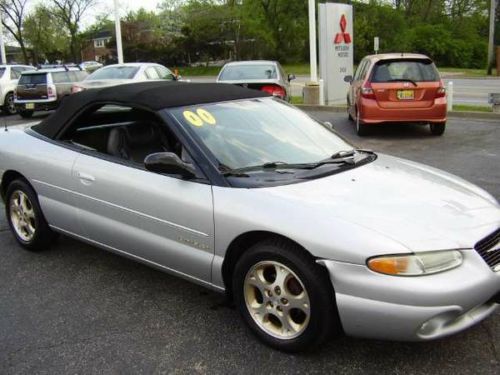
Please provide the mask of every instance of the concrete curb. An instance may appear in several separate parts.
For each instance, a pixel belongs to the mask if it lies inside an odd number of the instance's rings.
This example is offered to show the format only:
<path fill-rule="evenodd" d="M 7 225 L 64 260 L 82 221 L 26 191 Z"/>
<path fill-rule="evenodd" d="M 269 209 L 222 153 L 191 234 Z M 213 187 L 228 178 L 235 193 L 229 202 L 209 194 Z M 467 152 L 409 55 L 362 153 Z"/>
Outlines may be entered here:
<path fill-rule="evenodd" d="M 458 118 L 473 118 L 480 119 L 499 120 L 500 123 L 500 113 L 484 112 L 462 111 L 449 111 L 448 114 L 449 117 Z M 346 106 L 329 106 L 296 104 L 296 106 L 304 110 L 309 111 L 320 111 L 327 112 L 342 113 L 346 112 L 347 108 Z"/>

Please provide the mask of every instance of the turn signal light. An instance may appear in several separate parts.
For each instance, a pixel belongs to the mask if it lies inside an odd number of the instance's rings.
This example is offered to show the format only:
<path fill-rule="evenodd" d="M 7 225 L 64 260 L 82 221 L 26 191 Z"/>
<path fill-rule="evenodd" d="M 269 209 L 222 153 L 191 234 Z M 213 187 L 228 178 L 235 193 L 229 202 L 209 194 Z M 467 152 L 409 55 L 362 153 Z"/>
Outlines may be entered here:
<path fill-rule="evenodd" d="M 459 266 L 462 262 L 463 258 L 461 252 L 453 249 L 449 251 L 444 251 L 426 252 L 404 255 L 392 255 L 369 258 L 367 264 L 368 268 L 373 271 L 384 274 L 398 276 L 421 276 L 445 271 Z"/>

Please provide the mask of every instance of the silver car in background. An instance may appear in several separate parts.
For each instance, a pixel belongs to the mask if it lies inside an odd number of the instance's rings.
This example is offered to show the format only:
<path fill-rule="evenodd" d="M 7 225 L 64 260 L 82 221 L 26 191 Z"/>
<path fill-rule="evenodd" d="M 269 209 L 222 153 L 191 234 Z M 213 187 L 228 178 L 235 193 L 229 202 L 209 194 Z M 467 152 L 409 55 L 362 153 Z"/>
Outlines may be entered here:
<path fill-rule="evenodd" d="M 311 349 L 341 332 L 354 336 L 380 339 L 426 341 L 457 333 L 481 321 L 496 311 L 500 302 L 500 208 L 497 201 L 484 190 L 446 172 L 414 162 L 353 147 L 324 124 L 319 123 L 300 110 L 263 92 L 230 85 L 154 81 L 90 90 L 69 96 L 52 116 L 26 130 L 0 132 L 0 187 L 9 226 L 18 244 L 32 251 L 49 248 L 58 232 L 184 278 L 228 295 L 235 303 L 248 326 L 264 343 L 289 352 Z"/>
<path fill-rule="evenodd" d="M 122 84 L 153 80 L 159 80 L 174 81 L 178 79 L 174 73 L 164 66 L 156 63 L 125 63 L 121 64 L 115 64 L 106 66 L 96 70 L 85 79 L 72 87 L 72 93 L 80 92 L 87 89 L 113 86 Z"/>
<path fill-rule="evenodd" d="M 233 84 L 252 89 L 261 90 L 286 101 L 291 101 L 291 93 L 290 82 L 296 78 L 293 74 L 286 74 L 280 63 L 276 61 L 256 60 L 254 61 L 245 61 L 231 62 L 224 65 L 217 78 L 216 83 L 222 83 Z"/>

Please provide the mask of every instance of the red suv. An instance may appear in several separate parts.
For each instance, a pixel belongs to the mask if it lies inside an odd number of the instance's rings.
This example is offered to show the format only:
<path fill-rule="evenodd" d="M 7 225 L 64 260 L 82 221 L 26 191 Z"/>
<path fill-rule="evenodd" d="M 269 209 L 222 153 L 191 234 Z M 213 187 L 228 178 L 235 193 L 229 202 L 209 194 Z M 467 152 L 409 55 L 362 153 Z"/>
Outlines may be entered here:
<path fill-rule="evenodd" d="M 347 98 L 349 118 L 355 121 L 358 135 L 365 135 L 369 126 L 385 123 L 419 123 L 430 124 L 431 133 L 435 135 L 441 135 L 445 132 L 446 116 L 446 94 L 444 85 L 432 60 L 425 55 L 401 53 L 393 53 L 367 56 L 361 61 L 351 82 Z"/>

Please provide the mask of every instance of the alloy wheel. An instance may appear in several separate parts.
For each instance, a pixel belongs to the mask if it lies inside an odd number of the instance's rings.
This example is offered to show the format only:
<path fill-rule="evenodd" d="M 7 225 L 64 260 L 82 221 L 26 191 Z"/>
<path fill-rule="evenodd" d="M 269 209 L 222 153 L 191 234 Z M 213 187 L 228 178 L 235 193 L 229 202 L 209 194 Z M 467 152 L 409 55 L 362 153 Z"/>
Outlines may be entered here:
<path fill-rule="evenodd" d="M 13 228 L 20 239 L 25 242 L 31 242 L 35 236 L 36 228 L 36 220 L 34 208 L 31 202 L 26 194 L 20 190 L 17 190 L 12 193 L 9 204 L 10 214 L 10 220 Z"/>
<path fill-rule="evenodd" d="M 295 338 L 302 334 L 307 327 L 310 320 L 310 299 L 302 281 L 290 268 L 278 262 L 272 261 L 262 261 L 252 266 L 245 277 L 244 286 L 244 296 L 247 309 L 254 322 L 266 333 L 276 338 L 287 340 Z"/>

